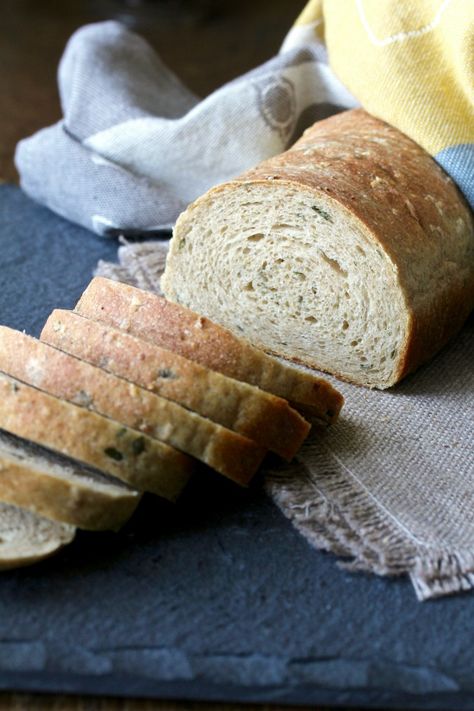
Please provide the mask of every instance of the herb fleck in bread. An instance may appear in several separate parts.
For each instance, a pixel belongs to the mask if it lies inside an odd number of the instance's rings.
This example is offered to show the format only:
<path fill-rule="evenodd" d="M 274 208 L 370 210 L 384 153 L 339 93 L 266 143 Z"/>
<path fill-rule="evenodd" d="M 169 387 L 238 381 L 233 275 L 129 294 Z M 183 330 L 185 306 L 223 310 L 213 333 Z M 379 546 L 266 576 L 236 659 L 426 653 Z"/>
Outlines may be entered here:
<path fill-rule="evenodd" d="M 167 298 L 190 307 L 234 331 L 239 331 L 257 347 L 369 387 L 388 388 L 435 354 L 462 325 L 474 305 L 474 226 L 470 209 L 453 182 L 427 153 L 402 133 L 359 109 L 334 116 L 311 127 L 289 151 L 270 159 L 231 182 L 212 189 L 187 208 L 176 224 L 161 285 Z M 145 322 L 138 299 L 136 324 Z M 116 308 L 115 297 L 105 309 Z"/>
<path fill-rule="evenodd" d="M 50 556 L 72 541 L 75 535 L 75 528 L 69 525 L 52 521 L 16 506 L 5 503 L 0 503 L 0 571 L 18 567 L 30 565 Z"/>
<path fill-rule="evenodd" d="M 55 310 L 48 319 L 41 334 L 42 340 L 78 357 L 176 402 L 225 427 L 234 430 L 289 459 L 294 455 L 309 431 L 309 424 L 283 400 L 249 385 L 233 380 L 144 340 L 100 322 L 89 319 L 70 311 Z"/>
<path fill-rule="evenodd" d="M 98 472 L 51 451 L 10 435 L 0 429 L 0 501 L 21 507 L 48 518 L 82 528 L 91 530 L 118 529 L 127 521 L 137 506 L 140 499 L 138 492 L 105 477 Z"/>
<path fill-rule="evenodd" d="M 95 411 L 169 444 L 202 461 L 240 484 L 248 483 L 259 467 L 266 450 L 248 438 L 212 422 L 170 401 L 46 343 L 4 326 L 0 326 L 0 369 L 14 377 L 58 397 Z"/>
<path fill-rule="evenodd" d="M 152 492 L 171 500 L 177 498 L 188 481 L 194 467 L 193 460 L 169 446 L 121 424 L 68 402 L 59 399 L 0 372 L 0 427 L 8 432 L 71 457 L 124 481 L 139 490 Z"/>
<path fill-rule="evenodd" d="M 296 407 L 302 406 L 305 413 L 328 423 L 336 421 L 343 402 L 342 395 L 323 379 L 284 364 L 255 348 L 251 344 L 222 327 L 180 305 L 168 301 L 162 297 L 129 285 L 98 277 L 91 281 L 75 308 L 77 312 L 92 319 L 97 319 L 147 340 L 231 378 L 254 385 L 289 401 Z"/>

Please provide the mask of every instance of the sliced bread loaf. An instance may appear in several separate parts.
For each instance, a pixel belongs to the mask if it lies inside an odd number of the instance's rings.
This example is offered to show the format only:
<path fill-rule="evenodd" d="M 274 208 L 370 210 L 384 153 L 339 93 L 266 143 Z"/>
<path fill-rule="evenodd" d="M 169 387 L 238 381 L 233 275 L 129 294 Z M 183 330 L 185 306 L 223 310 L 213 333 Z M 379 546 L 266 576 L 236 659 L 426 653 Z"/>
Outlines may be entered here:
<path fill-rule="evenodd" d="M 0 369 L 19 379 L 55 396 L 88 408 L 169 444 L 197 458 L 226 476 L 242 484 L 248 483 L 259 467 L 266 450 L 250 439 L 230 430 L 151 392 L 46 343 L 4 326 L 0 326 Z"/>
<path fill-rule="evenodd" d="M 138 492 L 102 475 L 98 471 L 79 465 L 74 461 L 0 430 L 0 501 L 16 505 L 51 519 L 89 530 L 119 529 L 128 519 L 138 504 L 140 497 Z"/>
<path fill-rule="evenodd" d="M 246 384 L 233 380 L 142 339 L 100 322 L 89 319 L 70 311 L 55 310 L 48 319 L 41 334 L 42 340 L 110 372 L 134 382 L 151 391 L 180 404 L 225 427 L 236 431 L 288 459 L 294 455 L 309 431 L 309 425 L 286 401 Z"/>
<path fill-rule="evenodd" d="M 96 276 L 85 290 L 75 309 L 79 313 L 90 318 L 99 320 L 133 334 L 234 379 L 251 384 L 288 400 L 296 407 L 303 406 L 305 414 L 309 414 L 328 424 L 336 420 L 343 403 L 343 396 L 325 380 L 314 375 L 284 364 L 252 346 L 249 342 L 238 337 L 230 331 L 176 303 L 171 302 L 155 294 L 138 289 L 132 286 Z M 169 290 L 173 298 L 175 291 Z"/>
<path fill-rule="evenodd" d="M 170 500 L 177 498 L 188 481 L 194 467 L 193 460 L 177 450 L 142 433 L 131 429 L 113 420 L 53 396 L 0 372 L 0 427 L 8 432 L 71 457 L 124 481 L 141 491 L 150 491 Z"/>
<path fill-rule="evenodd" d="M 215 187 L 195 202 L 177 219 L 161 286 L 167 298 L 190 307 L 234 331 L 239 331 L 259 348 L 369 387 L 388 388 L 435 354 L 462 325 L 474 306 L 474 221 L 468 204 L 447 174 L 422 148 L 396 129 L 358 109 L 339 114 L 312 126 L 290 150 L 270 159 L 231 182 Z M 96 301 L 95 309 L 102 307 L 108 318 L 125 322 L 134 308 L 133 328 L 146 324 L 153 338 L 160 323 L 157 306 L 143 306 L 144 298 L 138 296 L 126 312 L 115 290 L 108 289 L 108 300 Z M 91 314 L 91 297 L 87 293 L 79 308 Z"/>
<path fill-rule="evenodd" d="M 30 565 L 50 556 L 72 541 L 75 535 L 75 528 L 69 525 L 52 521 L 24 509 L 5 503 L 0 503 L 0 571 L 18 567 Z"/>

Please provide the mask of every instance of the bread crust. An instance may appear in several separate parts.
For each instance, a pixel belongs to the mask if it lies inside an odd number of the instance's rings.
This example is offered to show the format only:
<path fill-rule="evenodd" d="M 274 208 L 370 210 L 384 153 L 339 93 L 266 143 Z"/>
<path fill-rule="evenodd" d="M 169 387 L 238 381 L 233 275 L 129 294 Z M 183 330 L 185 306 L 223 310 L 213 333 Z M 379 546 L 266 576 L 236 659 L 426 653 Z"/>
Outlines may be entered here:
<path fill-rule="evenodd" d="M 0 369 L 19 379 L 51 394 L 109 417 L 166 443 L 198 459 L 238 483 L 247 484 L 260 466 L 266 450 L 250 439 L 221 426 L 143 388 L 41 341 L 9 328 L 0 326 Z"/>
<path fill-rule="evenodd" d="M 238 337 L 227 329 L 185 307 L 150 292 L 146 292 L 135 287 L 97 276 L 85 290 L 75 309 L 80 314 L 100 320 L 176 353 L 235 380 L 248 383 L 290 401 L 296 408 L 303 404 L 306 412 L 328 424 L 336 421 L 343 403 L 343 397 L 332 385 L 322 378 L 290 368 L 253 347 L 248 341 Z"/>
<path fill-rule="evenodd" d="M 92 320 L 74 312 L 55 310 L 48 319 L 41 334 L 41 339 L 63 350 L 131 381 L 165 398 L 179 403 L 185 407 L 274 451 L 289 460 L 294 455 L 309 432 L 310 425 L 282 399 L 259 390 L 249 385 L 235 381 L 158 346 L 101 322 Z"/>
<path fill-rule="evenodd" d="M 104 473 L 122 480 L 141 491 L 150 491 L 173 501 L 177 498 L 188 481 L 195 465 L 192 459 L 165 444 L 152 439 L 117 422 L 50 395 L 0 372 L 0 427 L 11 433 L 85 463 Z"/>
<path fill-rule="evenodd" d="M 312 125 L 291 149 L 262 163 L 233 181 L 216 187 L 194 202 L 178 221 L 184 218 L 192 221 L 194 211 L 216 197 L 245 184 L 251 196 L 252 187 L 259 186 L 271 191 L 275 184 L 314 195 L 315 200 L 323 196 L 345 212 L 348 220 L 356 221 L 361 232 L 377 243 L 391 264 L 404 304 L 404 340 L 389 380 L 364 384 L 383 388 L 391 386 L 431 357 L 459 330 L 474 306 L 474 222 L 469 206 L 451 179 L 423 149 L 398 130 L 371 116 L 360 108 L 340 114 Z M 294 359 L 313 367 L 320 367 L 317 361 Z M 164 285 L 172 279 L 165 274 Z"/>

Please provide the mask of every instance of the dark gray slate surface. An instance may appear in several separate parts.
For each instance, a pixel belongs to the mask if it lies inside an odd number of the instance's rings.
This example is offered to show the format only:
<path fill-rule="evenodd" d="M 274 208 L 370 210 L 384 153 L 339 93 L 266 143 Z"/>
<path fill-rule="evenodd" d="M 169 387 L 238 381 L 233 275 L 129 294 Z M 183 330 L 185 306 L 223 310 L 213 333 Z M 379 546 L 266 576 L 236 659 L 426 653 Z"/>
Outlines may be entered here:
<path fill-rule="evenodd" d="M 332 556 L 312 550 L 263 494 L 260 483 L 244 492 L 206 471 L 191 485 L 177 508 L 149 498 L 121 534 L 82 534 L 57 557 L 31 568 L 0 575 L 0 689 L 56 691 L 155 697 L 357 705 L 404 708 L 469 709 L 474 707 L 474 595 L 467 595 L 422 604 L 417 602 L 409 582 L 346 573 L 338 568 Z M 0 321 L 37 335 L 51 308 L 72 306 L 89 279 L 98 257 L 113 259 L 116 246 L 66 222 L 28 200 L 16 187 L 0 187 Z"/>

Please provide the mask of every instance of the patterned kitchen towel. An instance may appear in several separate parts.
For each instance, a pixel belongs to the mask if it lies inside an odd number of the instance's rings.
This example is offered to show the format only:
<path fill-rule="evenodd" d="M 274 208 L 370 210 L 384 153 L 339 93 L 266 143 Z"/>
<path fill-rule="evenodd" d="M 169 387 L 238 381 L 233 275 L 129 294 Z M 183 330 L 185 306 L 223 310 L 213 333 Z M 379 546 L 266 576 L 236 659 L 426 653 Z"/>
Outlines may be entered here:
<path fill-rule="evenodd" d="M 312 122 L 360 103 L 371 113 L 393 124 L 423 146 L 454 179 L 474 206 L 474 1 L 462 0 L 311 0 L 289 33 L 278 56 L 200 101 L 166 68 L 146 42 L 114 21 L 85 26 L 73 35 L 61 60 L 58 79 L 64 119 L 18 144 L 16 161 L 24 191 L 64 216 L 102 234 L 137 234 L 171 227 L 182 208 L 213 185 L 233 177 L 263 159 L 285 150 Z"/>
<path fill-rule="evenodd" d="M 343 557 L 347 568 L 385 575 L 409 575 L 419 600 L 424 600 L 474 588 L 474 319 L 470 320 L 459 336 L 430 363 L 389 391 L 373 391 L 329 378 L 345 397 L 346 401 L 339 423 L 310 437 L 294 461 L 266 472 L 266 486 L 270 496 L 312 545 Z M 153 291 L 160 292 L 159 280 L 164 269 L 168 240 L 122 246 L 119 250 L 120 264 L 100 263 L 97 273 Z"/>
<path fill-rule="evenodd" d="M 101 234 L 113 235 L 152 232 L 171 227 L 180 211 L 191 201 L 215 184 L 233 177 L 261 160 L 285 150 L 313 121 L 358 104 L 328 68 L 324 46 L 318 42 L 292 48 L 245 75 L 229 83 L 200 102 L 164 65 L 145 41 L 118 23 L 111 21 L 82 27 L 69 41 L 59 67 L 59 88 L 64 117 L 62 121 L 19 143 L 15 157 L 22 188 L 32 197 L 58 213 Z"/>

